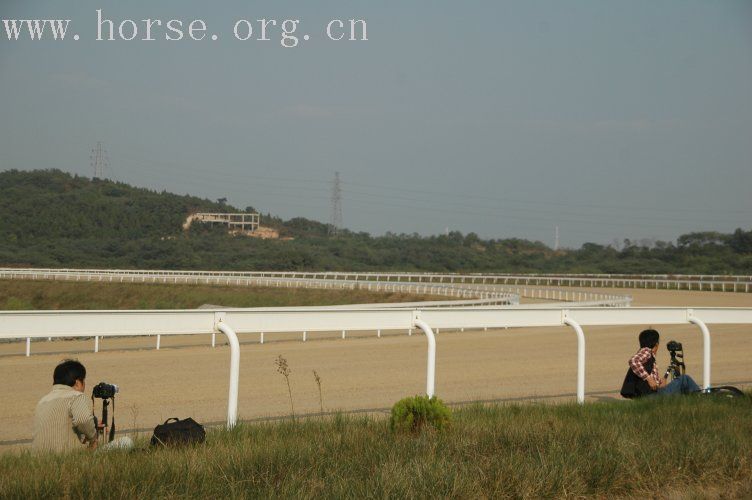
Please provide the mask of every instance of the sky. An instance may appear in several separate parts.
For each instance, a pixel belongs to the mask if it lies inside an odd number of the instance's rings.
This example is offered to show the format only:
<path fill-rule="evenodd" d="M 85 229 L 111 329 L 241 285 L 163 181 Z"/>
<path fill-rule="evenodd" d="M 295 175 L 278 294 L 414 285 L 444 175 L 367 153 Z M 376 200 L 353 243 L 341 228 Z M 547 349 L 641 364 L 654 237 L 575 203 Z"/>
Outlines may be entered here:
<path fill-rule="evenodd" d="M 326 222 L 330 219 L 334 172 L 341 172 L 343 225 L 355 231 L 434 234 L 450 230 L 493 238 L 527 238 L 553 245 L 557 225 L 562 246 L 577 247 L 586 241 L 607 244 L 627 238 L 671 240 L 688 231 L 752 229 L 752 1 L 673 0 L 359 1 L 57 0 L 0 0 L 0 19 L 71 19 L 66 41 L 10 41 L 0 25 L 0 170 L 54 168 L 91 177 L 90 150 L 101 140 L 110 157 L 105 177 L 139 186 L 215 199 L 287 218 L 302 216 Z M 116 26 L 125 19 L 136 19 L 142 37 L 145 19 L 205 20 L 207 39 L 167 41 L 157 28 L 154 41 L 97 41 L 97 8 Z M 300 19 L 298 47 L 282 48 L 279 30 L 270 32 L 268 41 L 258 41 L 258 19 Z M 365 19 L 368 41 L 329 41 L 324 28 L 333 19 Z M 251 40 L 239 41 L 232 34 L 238 19 L 252 20 L 256 32 Z"/>

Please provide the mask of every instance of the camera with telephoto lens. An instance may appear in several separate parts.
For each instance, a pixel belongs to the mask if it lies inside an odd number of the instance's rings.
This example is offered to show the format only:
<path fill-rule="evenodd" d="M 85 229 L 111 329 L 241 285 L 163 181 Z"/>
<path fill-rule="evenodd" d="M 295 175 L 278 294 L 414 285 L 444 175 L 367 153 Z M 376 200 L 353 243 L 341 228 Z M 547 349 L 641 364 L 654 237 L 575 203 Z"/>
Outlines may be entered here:
<path fill-rule="evenodd" d="M 664 379 L 667 379 L 670 374 L 673 381 L 685 374 L 686 369 L 684 361 L 683 348 L 682 344 L 676 341 L 672 340 L 667 343 L 667 349 L 670 354 L 670 362 L 664 375 Z"/>
<path fill-rule="evenodd" d="M 101 382 L 93 388 L 92 396 L 96 398 L 105 399 L 109 399 L 114 398 L 115 394 L 119 392 L 119 388 L 117 385 Z"/>
<path fill-rule="evenodd" d="M 667 350 L 672 353 L 683 350 L 682 344 L 676 341 L 672 340 L 667 343 Z"/>

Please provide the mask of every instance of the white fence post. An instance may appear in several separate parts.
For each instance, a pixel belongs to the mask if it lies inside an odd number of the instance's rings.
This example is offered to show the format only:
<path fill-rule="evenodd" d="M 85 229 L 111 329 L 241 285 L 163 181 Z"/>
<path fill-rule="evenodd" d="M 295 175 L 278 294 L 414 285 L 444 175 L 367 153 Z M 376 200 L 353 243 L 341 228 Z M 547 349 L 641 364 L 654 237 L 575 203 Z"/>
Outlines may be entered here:
<path fill-rule="evenodd" d="M 157 335 L 156 344 L 156 350 L 160 350 L 161 344 L 161 335 L 159 334 Z"/>
<path fill-rule="evenodd" d="M 711 382 L 711 368 L 710 364 L 711 356 L 711 342 L 709 330 L 706 324 L 700 319 L 693 315 L 693 310 L 689 309 L 687 312 L 688 316 L 688 321 L 693 324 L 697 325 L 700 329 L 703 336 L 703 389 L 707 389 L 710 388 Z"/>
<path fill-rule="evenodd" d="M 434 397 L 435 383 L 435 368 L 436 346 L 435 337 L 433 332 L 429 325 L 419 319 L 419 311 L 415 311 L 414 325 L 422 330 L 425 334 L 428 342 L 427 365 L 426 393 L 429 398 Z"/>
<path fill-rule="evenodd" d="M 29 357 L 30 355 L 31 343 L 31 339 L 32 338 L 28 337 L 26 339 L 26 357 Z"/>
<path fill-rule="evenodd" d="M 215 327 L 220 331 L 226 335 L 230 346 L 231 361 L 230 366 L 230 375 L 227 418 L 227 427 L 231 428 L 235 426 L 237 422 L 238 411 L 237 407 L 238 403 L 239 381 L 239 371 L 240 353 L 238 337 L 234 330 L 224 322 L 224 313 L 215 313 Z"/>
<path fill-rule="evenodd" d="M 578 403 L 583 404 L 585 395 L 585 340 L 584 333 L 580 325 L 572 319 L 568 317 L 568 310 L 562 310 L 562 319 L 563 323 L 572 327 L 576 332 L 578 340 L 578 359 L 577 382 L 577 399 Z"/>
<path fill-rule="evenodd" d="M 94 335 L 96 336 L 93 338 L 95 339 L 95 343 L 94 352 L 97 353 L 99 352 L 99 336 Z"/>

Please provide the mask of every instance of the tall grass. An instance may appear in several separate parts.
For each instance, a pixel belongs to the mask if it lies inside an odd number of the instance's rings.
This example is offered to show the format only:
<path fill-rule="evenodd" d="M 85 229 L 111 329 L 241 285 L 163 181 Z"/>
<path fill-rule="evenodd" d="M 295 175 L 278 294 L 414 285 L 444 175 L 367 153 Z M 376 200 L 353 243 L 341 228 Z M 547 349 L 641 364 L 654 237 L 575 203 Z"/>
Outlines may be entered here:
<path fill-rule="evenodd" d="M 434 297 L 401 293 L 385 293 L 362 290 L 332 290 L 206 285 L 109 283 L 85 282 L 38 281 L 0 280 L 0 310 L 66 309 L 192 309 L 206 303 L 231 307 L 257 307 L 331 305 L 359 303 L 396 302 L 436 299 Z"/>
<path fill-rule="evenodd" d="M 323 497 L 422 497 L 498 498 L 511 497 L 663 497 L 752 496 L 752 407 L 749 400 L 731 401 L 697 397 L 578 405 L 520 405 L 467 408 L 457 411 L 451 431 L 414 435 L 390 432 L 386 419 L 373 417 L 337 417 L 240 426 L 231 431 L 210 431 L 205 445 L 181 449 L 99 453 L 82 452 L 60 457 L 25 452 L 0 456 L 0 497 L 170 498 Z"/>

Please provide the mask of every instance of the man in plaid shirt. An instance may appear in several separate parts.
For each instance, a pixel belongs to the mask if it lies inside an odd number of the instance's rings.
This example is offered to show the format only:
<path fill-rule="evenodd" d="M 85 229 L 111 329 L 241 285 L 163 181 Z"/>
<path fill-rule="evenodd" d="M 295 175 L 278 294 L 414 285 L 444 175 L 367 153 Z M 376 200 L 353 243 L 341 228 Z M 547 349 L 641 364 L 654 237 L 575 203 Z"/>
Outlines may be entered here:
<path fill-rule="evenodd" d="M 655 358 L 659 344 L 659 334 L 656 330 L 648 329 L 639 334 L 640 349 L 629 361 L 629 368 L 621 392 L 622 396 L 630 398 L 653 394 L 667 395 L 674 394 L 685 394 L 701 390 L 689 375 L 683 375 L 669 383 L 660 377 Z"/>
<path fill-rule="evenodd" d="M 633 373 L 646 382 L 647 382 L 651 390 L 655 391 L 665 383 L 660 377 L 655 360 L 655 356 L 659 344 L 656 344 L 653 348 L 649 347 L 641 347 L 639 351 L 629 360 L 629 366 Z M 649 374 L 646 368 L 646 364 L 652 360 L 652 369 Z"/>

